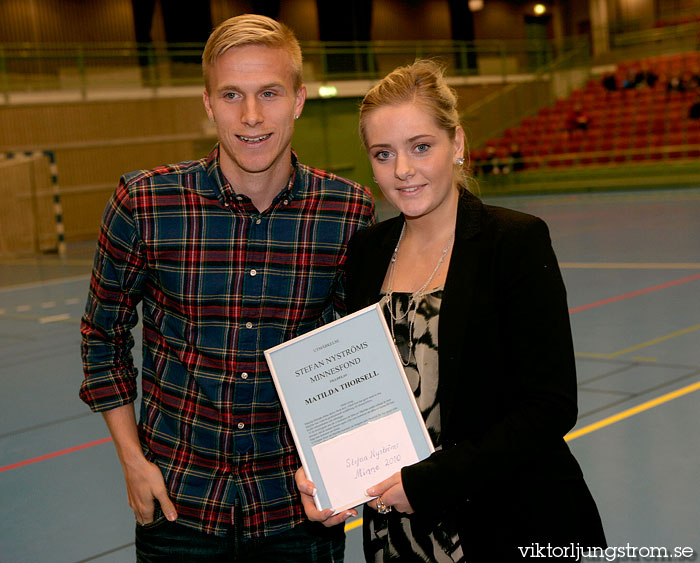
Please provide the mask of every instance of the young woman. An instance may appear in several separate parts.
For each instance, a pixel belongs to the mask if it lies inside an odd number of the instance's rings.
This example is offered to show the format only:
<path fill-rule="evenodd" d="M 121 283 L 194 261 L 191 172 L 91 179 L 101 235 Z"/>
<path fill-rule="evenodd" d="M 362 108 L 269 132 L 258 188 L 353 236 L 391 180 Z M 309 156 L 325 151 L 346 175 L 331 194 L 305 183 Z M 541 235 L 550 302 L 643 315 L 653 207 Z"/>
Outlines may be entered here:
<path fill-rule="evenodd" d="M 459 124 L 456 95 L 446 84 L 440 66 L 427 60 L 394 70 L 365 96 L 360 111 L 360 129 L 377 182 L 385 196 L 402 214 L 357 233 L 350 243 L 346 266 L 349 309 L 356 310 L 381 300 L 409 379 L 437 451 L 427 459 L 409 466 L 367 491 L 377 497 L 364 512 L 364 548 L 367 561 L 514 561 L 562 554 L 551 549 L 606 546 L 600 517 L 578 465 L 562 437 L 576 424 L 576 374 L 565 290 L 545 222 L 533 216 L 485 204 L 468 191 L 464 166 L 465 135 Z M 353 510 L 334 516 L 316 510 L 310 495 L 314 487 L 299 471 L 297 479 L 308 518 L 333 525 L 345 520 Z"/>

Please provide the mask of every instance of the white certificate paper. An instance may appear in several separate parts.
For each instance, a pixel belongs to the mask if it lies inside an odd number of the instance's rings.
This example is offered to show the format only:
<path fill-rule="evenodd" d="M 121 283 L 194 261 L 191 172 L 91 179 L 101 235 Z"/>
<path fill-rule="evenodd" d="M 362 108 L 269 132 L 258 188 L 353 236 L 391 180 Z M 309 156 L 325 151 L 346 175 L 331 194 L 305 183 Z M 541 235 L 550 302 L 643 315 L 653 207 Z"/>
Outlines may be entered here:
<path fill-rule="evenodd" d="M 318 489 L 315 501 L 320 511 L 332 507 L 336 513 L 363 503 L 370 499 L 364 494 L 368 488 L 397 472 L 403 467 L 427 458 L 434 449 L 378 303 L 264 352 L 306 474 Z"/>

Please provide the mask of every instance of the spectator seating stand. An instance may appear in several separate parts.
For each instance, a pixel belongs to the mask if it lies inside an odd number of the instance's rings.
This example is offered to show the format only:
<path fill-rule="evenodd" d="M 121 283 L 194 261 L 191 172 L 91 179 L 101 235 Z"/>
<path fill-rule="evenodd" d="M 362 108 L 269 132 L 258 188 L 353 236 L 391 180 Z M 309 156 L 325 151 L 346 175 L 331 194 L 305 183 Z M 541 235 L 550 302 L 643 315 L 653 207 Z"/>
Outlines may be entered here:
<path fill-rule="evenodd" d="M 645 67 L 650 69 L 660 78 L 653 87 L 606 90 L 599 79 L 591 79 L 584 88 L 574 90 L 568 98 L 556 100 L 554 105 L 543 108 L 535 115 L 524 118 L 517 127 L 506 129 L 502 137 L 487 141 L 486 146 L 494 147 L 498 161 L 507 159 L 509 147 L 514 143 L 519 144 L 525 170 L 558 169 L 564 167 L 615 166 L 673 159 L 693 159 L 700 156 L 700 119 L 688 119 L 688 109 L 700 92 L 699 85 L 680 91 L 667 89 L 668 77 L 679 74 L 689 79 L 700 72 L 700 52 L 689 53 L 621 63 L 617 65 L 616 74 L 618 86 L 628 73 Z M 567 118 L 577 104 L 589 118 L 588 128 L 584 130 L 567 130 Z M 485 153 L 485 148 L 472 151 L 471 157 L 474 169 L 478 176 L 480 163 Z"/>

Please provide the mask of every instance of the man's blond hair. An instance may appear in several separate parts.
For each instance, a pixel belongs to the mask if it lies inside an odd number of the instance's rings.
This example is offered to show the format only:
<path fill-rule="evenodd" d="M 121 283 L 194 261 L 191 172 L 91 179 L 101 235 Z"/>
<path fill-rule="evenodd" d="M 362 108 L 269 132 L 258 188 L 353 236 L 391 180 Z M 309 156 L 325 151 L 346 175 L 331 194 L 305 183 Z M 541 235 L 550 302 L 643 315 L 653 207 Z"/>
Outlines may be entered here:
<path fill-rule="evenodd" d="M 300 46 L 292 30 L 285 25 L 264 15 L 246 14 L 230 18 L 217 26 L 211 34 L 206 44 L 202 57 L 203 75 L 206 89 L 209 90 L 209 72 L 220 56 L 232 48 L 253 45 L 266 46 L 283 49 L 289 54 L 291 59 L 295 92 L 302 86 L 302 55 Z"/>

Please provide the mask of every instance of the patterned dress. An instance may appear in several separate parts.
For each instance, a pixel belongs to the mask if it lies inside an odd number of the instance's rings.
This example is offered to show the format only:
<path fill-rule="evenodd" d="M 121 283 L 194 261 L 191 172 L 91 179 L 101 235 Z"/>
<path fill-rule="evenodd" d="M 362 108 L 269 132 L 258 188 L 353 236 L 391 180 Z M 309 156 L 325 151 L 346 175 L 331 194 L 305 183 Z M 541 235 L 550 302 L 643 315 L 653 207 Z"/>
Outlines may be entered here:
<path fill-rule="evenodd" d="M 409 351 L 409 320 L 413 319 L 413 311 L 405 315 L 411 294 L 396 292 L 392 293 L 394 317 L 398 320 L 393 321 L 393 331 L 398 350 L 405 363 L 408 357 L 409 365 L 405 367 L 405 371 L 435 448 L 440 449 L 441 440 L 440 417 L 440 406 L 437 400 L 438 372 L 438 320 L 443 291 L 441 287 L 425 293 L 418 304 L 412 332 L 413 352 Z M 364 508 L 364 552 L 367 561 L 377 563 L 390 561 L 452 563 L 465 561 L 459 537 L 455 528 L 448 522 L 426 522 L 417 514 L 407 515 L 392 511 L 386 515 L 382 515 L 371 509 Z M 388 325 L 392 326 L 391 316 L 385 305 L 385 314 Z"/>

